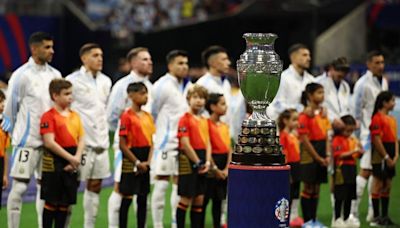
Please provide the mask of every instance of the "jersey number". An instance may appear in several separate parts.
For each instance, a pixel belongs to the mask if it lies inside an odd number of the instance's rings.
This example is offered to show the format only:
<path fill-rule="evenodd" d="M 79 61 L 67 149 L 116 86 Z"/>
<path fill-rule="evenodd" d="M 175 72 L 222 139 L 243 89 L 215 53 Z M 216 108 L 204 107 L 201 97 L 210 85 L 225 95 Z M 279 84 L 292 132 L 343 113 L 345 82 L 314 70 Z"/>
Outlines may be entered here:
<path fill-rule="evenodd" d="M 81 164 L 83 167 L 86 163 L 86 158 L 87 154 L 82 154 L 81 160 Z"/>
<path fill-rule="evenodd" d="M 166 160 L 168 156 L 166 155 L 168 155 L 167 152 L 168 151 L 163 151 L 161 157 L 163 160 Z"/>
<path fill-rule="evenodd" d="M 27 150 L 21 150 L 19 156 L 19 162 L 27 162 L 29 158 L 29 151 Z"/>

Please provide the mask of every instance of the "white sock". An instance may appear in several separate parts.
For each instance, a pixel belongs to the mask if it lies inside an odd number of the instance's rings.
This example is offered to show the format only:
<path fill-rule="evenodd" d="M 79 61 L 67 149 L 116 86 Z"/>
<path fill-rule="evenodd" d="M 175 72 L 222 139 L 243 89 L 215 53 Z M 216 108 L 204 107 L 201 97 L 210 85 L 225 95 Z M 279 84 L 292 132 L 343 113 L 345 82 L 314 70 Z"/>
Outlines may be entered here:
<path fill-rule="evenodd" d="M 68 211 L 65 224 L 64 228 L 69 228 L 70 226 L 71 221 L 72 209 L 73 206 L 71 204 L 68 209 Z"/>
<path fill-rule="evenodd" d="M 358 212 L 359 207 L 365 187 L 367 183 L 367 180 L 363 177 L 359 175 L 356 178 L 356 191 L 357 199 L 353 201 L 352 200 L 351 214 L 352 214 L 356 217 L 358 217 L 359 213 Z"/>
<path fill-rule="evenodd" d="M 94 228 L 99 205 L 99 194 L 90 191 L 86 189 L 85 189 L 83 198 L 84 218 L 84 227 L 87 228 Z"/>
<path fill-rule="evenodd" d="M 163 215 L 165 203 L 165 196 L 167 188 L 168 188 L 169 182 L 165 180 L 155 180 L 154 185 L 153 194 L 152 192 L 151 206 L 152 212 L 153 226 L 156 228 L 163 227 Z"/>
<path fill-rule="evenodd" d="M 298 209 L 299 199 L 294 199 L 292 200 L 291 211 L 290 216 L 291 220 L 292 220 L 298 217 L 299 216 L 298 213 Z"/>
<path fill-rule="evenodd" d="M 114 191 L 112 191 L 108 201 L 108 225 L 109 228 L 118 228 L 119 226 L 119 212 L 121 204 L 122 199 L 121 195 Z"/>
<path fill-rule="evenodd" d="M 131 205 L 134 211 L 135 214 L 137 211 L 137 195 L 133 195 L 132 198 L 132 204 Z"/>
<path fill-rule="evenodd" d="M 176 211 L 178 204 L 180 200 L 180 196 L 178 194 L 178 188 L 177 184 L 172 184 L 172 189 L 170 201 L 171 207 L 171 212 L 172 220 L 171 218 L 172 223 L 171 226 L 172 228 L 176 227 Z"/>
<path fill-rule="evenodd" d="M 38 227 L 41 228 L 42 228 L 42 217 L 44 206 L 45 201 L 40 198 L 41 185 L 40 184 L 36 184 L 37 191 L 36 194 L 36 200 L 35 205 L 36 203 L 36 208 L 38 223 Z"/>
<path fill-rule="evenodd" d="M 223 225 L 227 224 L 226 218 L 227 210 L 227 199 L 225 199 L 221 201 L 221 225 Z"/>
<path fill-rule="evenodd" d="M 28 185 L 28 183 L 22 182 L 14 179 L 12 183 L 12 186 L 8 197 L 7 204 L 7 209 L 8 227 L 13 228 L 17 228 L 19 227 L 20 219 L 22 204 L 22 195 L 26 192 Z"/>

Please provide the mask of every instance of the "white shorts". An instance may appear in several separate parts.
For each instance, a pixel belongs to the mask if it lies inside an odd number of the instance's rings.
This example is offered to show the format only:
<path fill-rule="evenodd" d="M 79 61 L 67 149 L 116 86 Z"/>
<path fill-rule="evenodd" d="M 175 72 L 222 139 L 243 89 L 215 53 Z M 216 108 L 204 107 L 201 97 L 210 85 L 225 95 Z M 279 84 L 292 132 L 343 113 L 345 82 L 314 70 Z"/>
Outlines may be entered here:
<path fill-rule="evenodd" d="M 106 149 L 97 149 L 90 147 L 85 147 L 82 156 L 80 170 L 80 180 L 97 179 L 104 179 L 110 176 L 110 170 L 109 157 L 108 150 Z"/>
<path fill-rule="evenodd" d="M 154 159 L 152 162 L 152 169 L 154 170 L 154 174 L 160 176 L 170 176 L 174 175 L 177 176 L 178 174 L 178 166 L 179 168 L 178 161 L 178 156 L 179 152 L 176 150 L 167 151 L 155 150 L 154 153 Z"/>
<path fill-rule="evenodd" d="M 366 150 L 365 151 L 360 160 L 360 167 L 361 169 L 372 170 L 371 159 L 371 143 L 369 135 L 367 138 L 363 139 L 360 140 L 364 150 Z"/>
<path fill-rule="evenodd" d="M 26 147 L 15 147 L 12 152 L 11 167 L 10 176 L 14 178 L 29 179 L 35 174 L 36 179 L 40 179 L 41 175 L 42 161 L 43 151 L 43 147 L 36 148 Z"/>

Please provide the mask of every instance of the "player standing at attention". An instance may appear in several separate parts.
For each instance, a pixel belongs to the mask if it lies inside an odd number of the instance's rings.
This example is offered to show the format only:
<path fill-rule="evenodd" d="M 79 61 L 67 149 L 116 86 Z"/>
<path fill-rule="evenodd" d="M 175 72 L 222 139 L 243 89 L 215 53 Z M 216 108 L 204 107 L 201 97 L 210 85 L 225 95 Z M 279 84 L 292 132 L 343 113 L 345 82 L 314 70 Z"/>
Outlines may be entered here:
<path fill-rule="evenodd" d="M 86 181 L 86 188 L 83 196 L 84 218 L 84 228 L 94 228 L 99 205 L 99 196 L 102 180 L 110 176 L 109 158 L 108 154 L 109 140 L 109 132 L 106 113 L 106 106 L 111 87 L 111 82 L 110 78 L 101 72 L 103 65 L 103 52 L 99 45 L 94 43 L 87 43 L 80 48 L 79 55 L 83 65 L 81 66 L 80 70 L 73 73 L 65 78 L 72 83 L 73 97 L 72 109 L 76 111 L 81 117 L 85 131 L 85 149 L 83 153 L 80 171 L 80 179 Z"/>
<path fill-rule="evenodd" d="M 119 221 L 119 228 L 127 228 L 128 214 L 129 208 L 132 202 L 133 195 L 137 195 L 137 228 L 144 228 L 146 224 L 147 202 L 147 196 L 150 191 L 150 162 L 153 154 L 152 137 L 155 131 L 154 121 L 152 117 L 149 113 L 142 110 L 141 107 L 147 103 L 148 97 L 148 92 L 146 86 L 141 82 L 137 82 L 129 85 L 127 89 L 128 96 L 132 102 L 132 106 L 121 115 L 119 135 L 120 139 L 119 145 L 123 155 L 121 177 L 118 187 L 118 191 L 122 197 L 120 208 Z"/>
<path fill-rule="evenodd" d="M 180 148 L 179 161 L 178 194 L 181 197 L 177 208 L 176 219 L 178 228 L 185 228 L 186 209 L 191 205 L 191 211 L 190 215 L 191 223 L 191 227 L 196 228 L 200 228 L 202 223 L 202 215 L 203 201 L 206 188 L 205 175 L 209 169 L 211 157 L 211 148 L 209 140 L 209 132 L 207 119 L 200 115 L 205 105 L 208 96 L 207 91 L 203 86 L 195 85 L 189 89 L 187 96 L 187 100 L 189 104 L 189 110 L 180 118 L 178 126 L 178 135 Z"/>
<path fill-rule="evenodd" d="M 152 89 L 152 85 L 149 78 L 153 71 L 153 65 L 150 53 L 147 48 L 141 47 L 131 49 L 126 56 L 131 66 L 131 72 L 127 75 L 119 80 L 117 82 L 113 87 L 108 102 L 106 112 L 110 130 L 112 131 L 119 132 L 119 122 L 120 116 L 125 109 L 129 108 L 132 104 L 126 92 L 129 84 L 136 82 L 143 82 L 146 86 L 148 93 L 148 99 L 147 104 L 143 106 L 143 110 L 150 113 L 151 111 L 152 98 L 151 93 Z M 120 205 L 122 199 L 118 191 L 113 191 L 110 196 L 108 202 L 108 220 L 110 228 L 118 227 Z M 115 133 L 113 146 L 114 150 L 114 175 L 115 187 L 117 187 L 120 180 L 122 161 L 122 152 L 119 148 L 119 135 Z"/>
<path fill-rule="evenodd" d="M 190 81 L 186 79 L 189 67 L 188 62 L 188 56 L 186 52 L 182 50 L 173 50 L 168 53 L 166 57 L 168 73 L 155 82 L 153 89 L 153 93 L 154 101 L 152 107 L 152 113 L 156 123 L 156 131 L 154 141 L 155 145 L 154 160 L 153 166 L 155 175 L 154 186 L 151 203 L 153 222 L 155 228 L 163 228 L 163 218 L 166 192 L 169 184 L 170 177 L 173 176 L 173 182 L 171 196 L 172 227 L 176 227 L 175 214 L 179 198 L 177 194 L 177 186 L 178 164 L 177 158 L 178 154 L 178 144 L 177 131 L 179 118 L 184 114 L 187 109 L 187 104 L 185 94 L 188 87 L 190 87 Z"/>
<path fill-rule="evenodd" d="M 29 39 L 29 46 L 32 55 L 26 63 L 20 67 L 12 74 L 8 86 L 7 100 L 4 114 L 10 118 L 13 127 L 12 138 L 13 151 L 10 176 L 13 178 L 13 181 L 7 202 L 7 206 L 8 228 L 19 228 L 22 203 L 22 196 L 27 190 L 28 184 L 30 179 L 34 173 L 37 178 L 37 188 L 36 207 L 38 223 L 38 228 L 42 227 L 42 214 L 44 203 L 40 198 L 40 189 L 41 159 L 43 152 L 43 142 L 40 133 L 40 118 L 44 112 L 50 109 L 52 105 L 48 90 L 49 85 L 52 79 L 61 78 L 60 72 L 48 64 L 52 60 L 54 53 L 53 44 L 53 39 L 49 34 L 42 32 L 36 32 L 31 35 Z"/>
<path fill-rule="evenodd" d="M 210 115 L 208 122 L 209 131 L 212 156 L 212 164 L 206 180 L 206 192 L 204 197 L 202 222 L 203 226 L 205 222 L 206 209 L 210 199 L 212 200 L 212 210 L 213 224 L 214 228 L 221 228 L 221 221 L 222 201 L 226 199 L 227 189 L 228 165 L 230 164 L 232 155 L 231 140 L 229 126 L 220 120 L 221 117 L 225 115 L 227 111 L 227 107 L 225 99 L 222 94 L 213 93 L 209 95 L 206 105 L 206 108 Z"/>
<path fill-rule="evenodd" d="M 301 144 L 300 167 L 300 180 L 305 184 L 301 196 L 301 204 L 304 220 L 309 224 L 318 225 L 323 226 L 316 219 L 320 188 L 320 183 L 327 183 L 327 167 L 330 161 L 330 148 L 328 138 L 328 131 L 331 127 L 329 120 L 323 113 L 321 106 L 324 100 L 324 90 L 321 84 L 315 83 L 311 83 L 306 86 L 305 92 L 303 92 L 301 101 L 305 108 L 309 108 L 311 111 L 311 116 L 303 111 L 299 116 L 299 126 L 298 131 Z"/>
<path fill-rule="evenodd" d="M 372 150 L 371 158 L 373 179 L 371 192 L 374 217 L 369 226 L 398 226 L 388 217 L 389 202 L 392 184 L 392 180 L 396 173 L 395 167 L 399 157 L 399 146 L 397 136 L 397 126 L 396 119 L 388 113 L 392 111 L 395 105 L 395 97 L 390 91 L 383 91 L 377 96 L 370 126 Z"/>
<path fill-rule="evenodd" d="M 280 114 L 278 118 L 278 125 L 280 138 L 280 142 L 283 148 L 283 152 L 285 155 L 287 165 L 288 164 L 291 166 L 290 173 L 290 226 L 300 226 L 304 223 L 303 219 L 299 216 L 298 212 L 298 208 L 300 189 L 300 145 L 297 132 L 298 126 L 298 119 L 299 115 L 295 109 L 287 109 Z"/>
<path fill-rule="evenodd" d="M 332 140 L 332 149 L 334 160 L 334 172 L 333 176 L 334 192 L 334 219 L 332 223 L 332 227 L 358 227 L 361 226 L 350 218 L 351 203 L 353 199 L 356 199 L 356 182 L 357 168 L 356 160 L 363 152 L 362 146 L 356 138 L 352 135 L 356 127 L 356 120 L 350 115 L 344 115 L 340 120 L 343 124 L 340 130 L 336 130 L 335 135 Z"/>
<path fill-rule="evenodd" d="M 365 152 L 360 160 L 360 171 L 357 177 L 357 200 L 352 205 L 352 214 L 357 218 L 359 217 L 358 210 L 365 187 L 368 183 L 367 187 L 369 195 L 368 214 L 366 220 L 371 221 L 373 217 L 372 203 L 371 198 L 371 189 L 372 179 L 371 175 L 372 171 L 371 158 L 371 137 L 369 128 L 373 111 L 376 98 L 380 92 L 388 90 L 388 82 L 383 76 L 385 64 L 383 54 L 378 51 L 370 51 L 367 56 L 367 60 L 366 64 L 368 69 L 366 73 L 357 81 L 354 87 L 353 99 L 354 99 L 353 107 L 354 115 L 353 115 L 360 125 L 359 135 L 358 135 Z"/>
<path fill-rule="evenodd" d="M 52 228 L 54 222 L 54 227 L 59 228 L 64 228 L 70 205 L 76 204 L 77 196 L 77 190 L 79 186 L 78 176 L 77 172 L 81 161 L 81 157 L 84 146 L 84 130 L 78 113 L 74 112 L 70 108 L 72 101 L 72 83 L 63 79 L 56 79 L 50 82 L 49 91 L 51 98 L 54 102 L 53 108 L 43 114 L 40 124 L 40 134 L 42 135 L 45 148 L 42 163 L 42 178 L 41 199 L 45 200 L 45 204 L 43 214 L 43 228 Z"/>

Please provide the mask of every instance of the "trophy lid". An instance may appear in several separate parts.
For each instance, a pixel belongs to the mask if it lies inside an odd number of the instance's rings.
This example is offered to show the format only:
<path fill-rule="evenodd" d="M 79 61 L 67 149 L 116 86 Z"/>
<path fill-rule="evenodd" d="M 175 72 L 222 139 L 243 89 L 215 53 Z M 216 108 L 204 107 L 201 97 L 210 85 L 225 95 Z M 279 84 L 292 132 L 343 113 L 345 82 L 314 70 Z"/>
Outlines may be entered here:
<path fill-rule="evenodd" d="M 245 33 L 243 36 L 243 38 L 245 38 L 247 42 L 255 44 L 259 44 L 264 45 L 262 44 L 268 45 L 272 45 L 274 42 L 278 37 L 276 34 L 272 33 Z"/>

